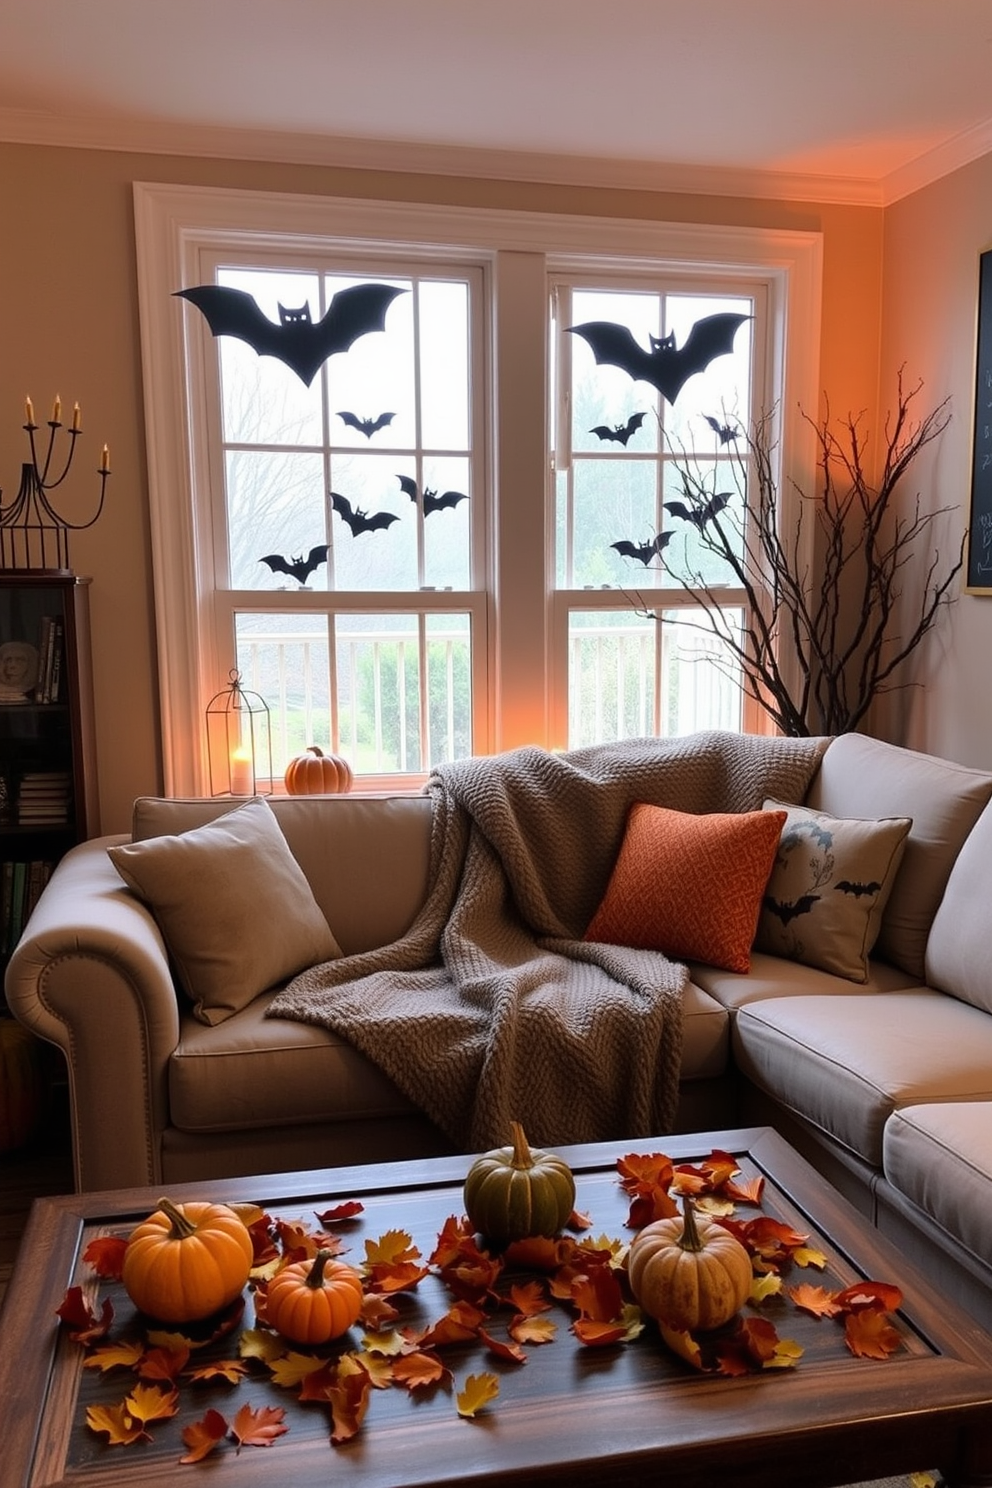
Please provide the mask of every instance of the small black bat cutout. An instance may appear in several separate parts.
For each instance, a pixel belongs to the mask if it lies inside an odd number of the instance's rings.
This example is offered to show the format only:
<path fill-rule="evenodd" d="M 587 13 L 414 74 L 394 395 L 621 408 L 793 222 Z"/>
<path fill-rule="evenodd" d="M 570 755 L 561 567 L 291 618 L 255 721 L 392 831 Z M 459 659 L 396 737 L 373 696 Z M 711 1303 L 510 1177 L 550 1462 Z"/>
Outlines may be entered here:
<path fill-rule="evenodd" d="M 597 436 L 602 441 L 614 441 L 626 446 L 633 433 L 639 429 L 646 415 L 642 412 L 632 414 L 625 425 L 618 424 L 611 428 L 605 425 L 596 426 L 589 431 Z"/>
<path fill-rule="evenodd" d="M 354 537 L 365 532 L 388 528 L 392 523 L 399 520 L 397 515 L 386 512 L 380 512 L 370 515 L 359 507 L 352 508 L 350 502 L 344 497 L 331 491 L 332 509 L 346 522 Z"/>
<path fill-rule="evenodd" d="M 388 425 L 395 416 L 395 412 L 385 412 L 374 418 L 360 418 L 350 411 L 338 411 L 338 415 L 348 427 L 352 427 L 366 435 L 370 439 L 379 429 Z"/>
<path fill-rule="evenodd" d="M 680 501 L 663 502 L 665 510 L 674 515 L 692 524 L 700 531 L 727 506 L 731 498 L 731 492 L 718 492 L 700 507 L 691 507 Z"/>
<path fill-rule="evenodd" d="M 189 300 L 204 314 L 213 336 L 228 335 L 245 341 L 261 356 L 271 356 L 282 361 L 309 386 L 320 367 L 333 353 L 345 351 L 363 334 L 385 330 L 385 313 L 394 298 L 406 290 L 382 284 L 359 284 L 336 292 L 320 322 L 312 323 L 308 304 L 294 310 L 278 305 L 279 324 L 268 319 L 250 293 L 229 286 L 203 285 L 175 292 L 177 296 Z"/>
<path fill-rule="evenodd" d="M 257 560 L 268 565 L 274 573 L 285 573 L 297 579 L 301 586 L 305 584 L 308 577 L 321 564 L 327 561 L 329 544 L 314 545 L 306 557 L 300 556 L 289 560 L 283 555 L 274 554 L 265 556 Z"/>
<path fill-rule="evenodd" d="M 794 901 L 780 901 L 769 895 L 764 896 L 763 901 L 764 907 L 781 920 L 784 927 L 794 918 L 810 912 L 821 896 L 814 894 L 806 894 Z"/>
<path fill-rule="evenodd" d="M 455 507 L 461 500 L 468 499 L 467 493 L 447 491 L 440 495 L 434 490 L 425 486 L 422 499 L 425 517 L 438 510 Z M 416 481 L 407 476 L 397 476 L 402 490 L 415 502 L 419 499 L 420 493 Z"/>
<path fill-rule="evenodd" d="M 752 317 L 741 314 L 722 312 L 702 318 L 694 323 L 683 347 L 676 347 L 674 332 L 662 338 L 649 336 L 650 349 L 646 350 L 638 344 L 629 328 L 614 322 L 599 321 L 566 328 L 571 333 L 581 335 L 592 349 L 596 363 L 618 366 L 635 380 L 645 381 L 654 386 L 672 405 L 691 374 L 704 370 L 716 356 L 732 352 L 735 335 L 741 324 Z"/>
<path fill-rule="evenodd" d="M 841 880 L 834 886 L 835 890 L 849 894 L 859 898 L 864 895 L 874 895 L 881 889 L 881 883 L 877 881 L 863 882 Z"/>
<path fill-rule="evenodd" d="M 639 559 L 646 567 L 654 557 L 660 557 L 665 547 L 674 535 L 670 532 L 663 532 L 658 534 L 651 540 L 643 544 L 636 544 L 628 540 L 615 542 L 609 545 L 623 556 Z"/>
<path fill-rule="evenodd" d="M 737 439 L 740 433 L 739 429 L 729 424 L 722 423 L 717 419 L 708 415 L 703 415 L 706 422 L 716 434 L 721 445 Z"/>

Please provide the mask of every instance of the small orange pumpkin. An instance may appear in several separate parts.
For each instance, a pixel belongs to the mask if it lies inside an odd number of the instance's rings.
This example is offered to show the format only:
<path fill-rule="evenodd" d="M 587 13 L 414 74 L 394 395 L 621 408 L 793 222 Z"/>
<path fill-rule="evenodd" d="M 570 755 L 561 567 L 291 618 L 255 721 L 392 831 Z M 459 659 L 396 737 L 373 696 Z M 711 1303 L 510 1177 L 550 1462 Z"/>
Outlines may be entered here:
<path fill-rule="evenodd" d="M 159 1201 L 159 1208 L 132 1231 L 124 1255 L 121 1280 L 130 1298 L 141 1311 L 165 1322 L 190 1322 L 205 1318 L 234 1301 L 245 1285 L 253 1263 L 253 1240 L 241 1218 L 229 1206 L 197 1200 L 178 1206 L 166 1198 Z"/>
<path fill-rule="evenodd" d="M 321 1249 L 313 1260 L 293 1262 L 278 1272 L 268 1284 L 265 1301 L 265 1316 L 270 1325 L 290 1341 L 304 1345 L 318 1346 L 338 1337 L 354 1324 L 359 1317 L 363 1301 L 362 1281 L 359 1273 L 347 1264 L 333 1259 L 329 1250 Z"/>
<path fill-rule="evenodd" d="M 335 794 L 347 793 L 351 788 L 354 779 L 351 765 L 341 756 L 324 752 L 319 746 L 310 745 L 305 752 L 291 759 L 285 770 L 284 780 L 287 791 L 290 795 Z"/>
<path fill-rule="evenodd" d="M 745 1247 L 726 1229 L 714 1221 L 696 1217 L 690 1196 L 683 1196 L 683 1216 L 657 1220 L 645 1226 L 631 1242 L 628 1255 L 628 1274 L 632 1293 L 645 1311 L 663 1325 L 679 1331 L 709 1330 L 722 1326 L 743 1306 L 752 1288 L 753 1272 L 751 1259 Z"/>

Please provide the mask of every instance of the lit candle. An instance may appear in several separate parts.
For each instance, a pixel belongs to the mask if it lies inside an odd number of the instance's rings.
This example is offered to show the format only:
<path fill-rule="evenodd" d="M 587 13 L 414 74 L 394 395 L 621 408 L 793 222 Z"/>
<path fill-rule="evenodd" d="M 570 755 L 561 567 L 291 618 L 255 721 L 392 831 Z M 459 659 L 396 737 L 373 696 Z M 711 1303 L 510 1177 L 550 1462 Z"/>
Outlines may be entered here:
<path fill-rule="evenodd" d="M 253 791 L 253 774 L 251 753 L 246 747 L 242 746 L 233 751 L 230 761 L 230 779 L 232 795 L 241 796 L 251 795 Z"/>
<path fill-rule="evenodd" d="M 110 469 L 109 450 L 109 446 L 105 443 L 102 450 L 100 470 L 101 473 L 109 473 Z"/>
<path fill-rule="evenodd" d="M 25 401 L 26 419 L 28 424 L 34 426 L 34 413 L 32 400 L 29 395 Z"/>
<path fill-rule="evenodd" d="M 59 395 L 56 395 L 54 400 L 51 419 L 52 424 L 57 424 L 60 422 L 61 408 L 61 400 Z"/>
<path fill-rule="evenodd" d="M 80 405 L 77 400 L 74 405 L 71 429 L 76 432 L 79 432 L 81 428 L 81 416 Z"/>

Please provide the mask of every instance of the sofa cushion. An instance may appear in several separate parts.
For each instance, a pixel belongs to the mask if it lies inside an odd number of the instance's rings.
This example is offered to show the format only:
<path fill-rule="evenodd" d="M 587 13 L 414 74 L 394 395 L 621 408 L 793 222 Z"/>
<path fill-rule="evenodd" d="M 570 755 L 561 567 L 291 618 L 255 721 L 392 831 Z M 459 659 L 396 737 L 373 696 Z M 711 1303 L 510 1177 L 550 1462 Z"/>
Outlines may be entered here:
<path fill-rule="evenodd" d="M 749 973 L 743 974 L 690 962 L 689 969 L 691 979 L 728 1010 L 734 1010 L 751 1002 L 773 998 L 818 995 L 874 995 L 918 986 L 918 982 L 900 969 L 888 963 L 873 959 L 869 962 L 868 977 L 864 984 L 855 984 L 822 970 L 755 950 L 752 954 Z"/>
<path fill-rule="evenodd" d="M 934 919 L 926 950 L 926 978 L 930 984 L 992 1014 L 992 959 L 990 955 L 988 925 L 989 901 L 989 864 L 992 859 L 992 807 L 988 807 L 982 814 L 961 849 L 951 871 L 943 897 Z"/>
<path fill-rule="evenodd" d="M 808 806 L 842 817 L 906 816 L 913 818 L 904 853 L 883 917 L 875 952 L 922 981 L 927 937 L 950 873 L 961 846 L 992 795 L 992 775 L 928 755 L 853 733 L 839 736 L 828 746 L 807 797 Z"/>
<path fill-rule="evenodd" d="M 840 818 L 804 807 L 766 800 L 765 808 L 788 813 L 763 901 L 756 942 L 759 949 L 828 971 L 855 982 L 864 983 L 868 976 L 868 958 L 878 936 L 882 914 L 889 897 L 911 825 L 907 816 L 882 820 Z"/>
<path fill-rule="evenodd" d="M 731 1035 L 735 1060 L 742 1073 L 762 1090 L 875 1167 L 881 1167 L 883 1127 L 893 1111 L 906 1105 L 941 1100 L 992 1099 L 992 1018 L 933 989 L 919 988 L 873 997 L 853 992 L 839 995 L 784 998 L 749 1003 L 737 1012 Z"/>
<path fill-rule="evenodd" d="M 340 956 L 340 949 L 265 799 L 253 798 L 209 823 L 185 833 L 108 847 L 108 854 L 129 888 L 148 904 L 159 925 L 182 986 L 194 1002 L 195 1016 L 211 1026 L 225 1020 L 264 991 L 304 968 Z"/>
<path fill-rule="evenodd" d="M 603 899 L 584 935 L 584 939 L 659 951 L 675 959 L 690 957 L 738 971 L 747 971 L 761 901 L 786 812 L 713 813 L 698 815 L 637 802 L 629 810 L 623 841 Z"/>
<path fill-rule="evenodd" d="M 976 1256 L 989 1260 L 989 1204 L 992 1191 L 992 1148 L 988 1139 L 992 1126 L 992 1102 L 954 1101 L 910 1106 L 893 1113 L 884 1131 L 882 1166 L 887 1181 Z"/>
<path fill-rule="evenodd" d="M 207 1028 L 189 1016 L 182 1018 L 180 1039 L 168 1065 L 171 1124 L 185 1131 L 206 1133 L 330 1121 L 354 1122 L 408 1116 L 417 1110 L 379 1068 L 342 1037 L 318 1026 L 265 1015 L 274 993 L 263 994 L 217 1027 Z M 729 1055 L 728 1014 L 711 998 L 690 983 L 684 989 L 684 1024 L 680 1076 L 683 1081 L 712 1079 L 725 1073 Z"/>

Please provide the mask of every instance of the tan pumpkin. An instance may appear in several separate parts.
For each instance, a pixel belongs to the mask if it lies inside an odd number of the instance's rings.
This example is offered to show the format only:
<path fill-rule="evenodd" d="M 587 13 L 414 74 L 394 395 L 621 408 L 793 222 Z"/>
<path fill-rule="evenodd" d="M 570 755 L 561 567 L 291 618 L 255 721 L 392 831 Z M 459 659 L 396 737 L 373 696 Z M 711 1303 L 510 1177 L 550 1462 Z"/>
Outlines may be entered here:
<path fill-rule="evenodd" d="M 39 1041 L 24 1025 L 10 1017 L 4 1016 L 0 1018 L 0 1152 L 6 1153 L 24 1146 L 32 1137 L 40 1124 L 44 1110 L 46 1083 L 42 1060 L 42 1047 Z"/>
<path fill-rule="evenodd" d="M 242 1220 L 229 1206 L 194 1200 L 178 1206 L 164 1197 L 156 1211 L 134 1229 L 127 1243 L 122 1268 L 122 1282 L 131 1300 L 142 1311 L 159 1320 L 169 1322 L 190 1322 L 205 1318 L 233 1302 L 246 1284 L 253 1261 L 252 1239 Z"/>
<path fill-rule="evenodd" d="M 276 1274 L 268 1284 L 265 1300 L 265 1316 L 270 1325 L 291 1342 L 317 1347 L 342 1335 L 359 1317 L 363 1301 L 362 1281 L 358 1272 L 348 1264 L 332 1259 L 330 1250 L 320 1249 L 314 1259 L 291 1263 Z"/>
<path fill-rule="evenodd" d="M 348 793 L 353 783 L 353 772 L 349 763 L 342 756 L 324 752 L 319 746 L 310 745 L 305 752 L 291 759 L 285 770 L 284 780 L 287 791 L 290 795 L 335 794 Z"/>
<path fill-rule="evenodd" d="M 746 1249 L 729 1231 L 714 1221 L 696 1215 L 689 1195 L 683 1197 L 683 1217 L 664 1218 L 646 1225 L 631 1242 L 628 1255 L 628 1274 L 632 1292 L 644 1311 L 662 1324 L 679 1331 L 711 1330 L 727 1323 L 747 1300 L 753 1280 L 752 1262 Z"/>
<path fill-rule="evenodd" d="M 535 1236 L 554 1237 L 565 1226 L 574 1206 L 575 1196 L 574 1177 L 566 1162 L 555 1154 L 530 1149 L 521 1124 L 512 1122 L 513 1145 L 495 1149 L 477 1158 L 468 1171 L 464 1187 L 464 1202 L 468 1218 L 486 1238 L 500 1244 Z"/>

